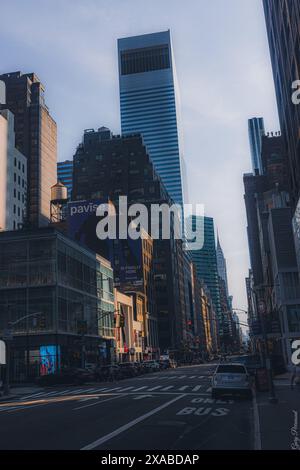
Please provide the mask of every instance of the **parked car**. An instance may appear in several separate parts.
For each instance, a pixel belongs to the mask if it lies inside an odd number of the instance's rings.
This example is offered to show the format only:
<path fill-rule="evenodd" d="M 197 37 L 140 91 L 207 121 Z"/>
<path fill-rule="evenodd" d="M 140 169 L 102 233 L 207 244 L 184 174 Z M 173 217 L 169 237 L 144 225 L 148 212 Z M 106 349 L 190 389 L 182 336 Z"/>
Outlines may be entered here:
<path fill-rule="evenodd" d="M 134 363 L 126 362 L 128 363 L 120 363 L 119 366 L 121 375 L 123 378 L 136 377 L 138 374 L 138 370 Z"/>
<path fill-rule="evenodd" d="M 238 363 L 231 363 L 227 364 L 219 364 L 217 367 L 212 379 L 212 398 L 217 398 L 223 395 L 227 395 L 238 394 L 243 395 L 249 398 L 253 397 L 252 396 L 252 381 L 250 376 L 244 364 Z"/>
<path fill-rule="evenodd" d="M 159 361 L 159 365 L 161 370 L 165 370 L 169 368 L 170 368 L 170 360 L 168 359 L 164 359 Z"/>
<path fill-rule="evenodd" d="M 41 376 L 36 379 L 36 383 L 39 385 L 44 386 L 60 384 L 73 384 L 80 385 L 85 383 L 94 381 L 94 373 L 86 369 L 78 368 L 63 368 L 60 373 L 49 374 Z"/>
<path fill-rule="evenodd" d="M 122 377 L 122 373 L 120 368 L 119 365 L 113 364 L 110 365 L 98 366 L 95 371 L 95 379 L 98 381 L 106 381 L 114 379 L 119 380 L 124 377 Z"/>
<path fill-rule="evenodd" d="M 153 360 L 149 360 L 144 362 L 144 366 L 148 372 L 155 372 L 160 370 L 160 366 L 158 361 Z"/>
<path fill-rule="evenodd" d="M 247 355 L 235 356 L 230 357 L 228 360 L 230 363 L 238 363 L 243 364 L 246 368 L 250 375 L 255 375 L 257 370 L 261 368 L 262 366 L 260 358 L 258 355 L 250 354 Z"/>

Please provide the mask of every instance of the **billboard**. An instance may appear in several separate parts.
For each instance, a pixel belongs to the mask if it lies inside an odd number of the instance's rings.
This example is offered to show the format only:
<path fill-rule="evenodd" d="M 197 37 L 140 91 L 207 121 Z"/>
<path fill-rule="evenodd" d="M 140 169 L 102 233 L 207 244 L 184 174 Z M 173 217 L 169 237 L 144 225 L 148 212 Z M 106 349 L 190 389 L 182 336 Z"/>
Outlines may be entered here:
<path fill-rule="evenodd" d="M 52 345 L 46 345 L 40 347 L 40 375 L 46 375 L 53 374 L 60 369 L 60 346 Z"/>
<path fill-rule="evenodd" d="M 114 277 L 115 285 L 130 288 L 142 285 L 143 281 L 142 256 L 142 239 L 134 240 L 130 238 L 125 239 L 111 239 L 101 240 L 97 238 L 96 229 L 98 223 L 102 218 L 96 215 L 97 208 L 100 204 L 107 203 L 107 200 L 88 200 L 84 201 L 69 202 L 68 207 L 68 229 L 70 237 L 79 243 L 110 261 L 114 272 Z"/>

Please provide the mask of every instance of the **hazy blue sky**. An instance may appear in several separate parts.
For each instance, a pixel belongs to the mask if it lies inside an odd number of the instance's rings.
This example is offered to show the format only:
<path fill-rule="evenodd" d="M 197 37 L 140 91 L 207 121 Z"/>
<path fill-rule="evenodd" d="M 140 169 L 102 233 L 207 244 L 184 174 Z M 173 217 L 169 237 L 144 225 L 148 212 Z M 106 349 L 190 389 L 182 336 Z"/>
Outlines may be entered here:
<path fill-rule="evenodd" d="M 71 159 L 85 128 L 97 128 L 104 124 L 118 134 L 120 129 L 118 94 L 117 51 L 117 37 L 171 29 L 181 98 L 181 109 L 184 140 L 184 150 L 188 173 L 188 185 L 191 202 L 205 204 L 207 215 L 214 217 L 227 260 L 230 290 L 234 297 L 234 307 L 246 308 L 245 279 L 249 266 L 242 175 L 251 169 L 247 129 L 247 118 L 255 116 L 264 116 L 267 130 L 278 130 L 278 125 L 273 83 L 261 0 L 12 0 L 0 0 L 0 73 L 13 71 L 36 72 L 46 87 L 46 101 L 58 125 L 59 138 L 58 147 L 59 160 Z"/>

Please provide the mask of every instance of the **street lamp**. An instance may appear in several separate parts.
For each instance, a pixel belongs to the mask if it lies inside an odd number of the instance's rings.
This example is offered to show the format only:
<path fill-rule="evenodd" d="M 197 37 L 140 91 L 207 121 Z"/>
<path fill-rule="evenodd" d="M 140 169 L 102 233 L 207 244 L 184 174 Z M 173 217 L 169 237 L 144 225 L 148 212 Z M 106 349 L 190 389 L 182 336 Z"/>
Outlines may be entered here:
<path fill-rule="evenodd" d="M 13 322 L 8 322 L 6 332 L 3 338 L 6 344 L 6 369 L 4 387 L 4 393 L 5 395 L 9 395 L 10 389 L 10 382 L 9 378 L 10 374 L 10 354 L 11 350 L 10 345 L 10 341 L 12 340 L 13 332 L 13 327 L 15 326 L 22 321 L 28 318 L 36 316 L 43 314 L 43 312 L 36 312 L 24 316 Z"/>

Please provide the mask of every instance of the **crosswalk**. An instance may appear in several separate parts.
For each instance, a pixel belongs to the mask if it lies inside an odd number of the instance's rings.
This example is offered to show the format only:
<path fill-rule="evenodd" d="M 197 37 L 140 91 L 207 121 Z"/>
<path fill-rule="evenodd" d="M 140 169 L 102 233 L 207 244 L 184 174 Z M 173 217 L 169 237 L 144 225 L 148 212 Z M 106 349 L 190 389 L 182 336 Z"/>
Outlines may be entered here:
<path fill-rule="evenodd" d="M 114 386 L 114 385 L 103 387 L 97 387 L 85 389 L 84 388 L 76 389 L 70 389 L 47 392 L 40 392 L 20 397 L 20 401 L 43 399 L 68 396 L 77 396 L 75 395 L 86 397 L 86 396 L 101 393 L 105 394 L 114 392 L 119 393 L 123 393 L 156 392 L 168 392 L 173 393 L 177 392 L 194 393 L 209 393 L 211 389 L 206 382 L 206 384 L 191 385 L 187 384 L 183 385 L 171 385 L 163 386 L 165 385 L 147 386 Z M 1 405 L 0 407 L 0 413 L 1 411 Z"/>
<path fill-rule="evenodd" d="M 152 379 L 159 380 L 188 380 L 192 379 L 193 380 L 198 379 L 202 380 L 205 379 L 209 379 L 213 376 L 211 375 L 175 375 L 177 374 L 172 375 L 172 374 L 165 375 L 159 374 L 161 375 L 152 375 L 148 377 L 139 377 L 139 380 L 154 380 Z"/>

